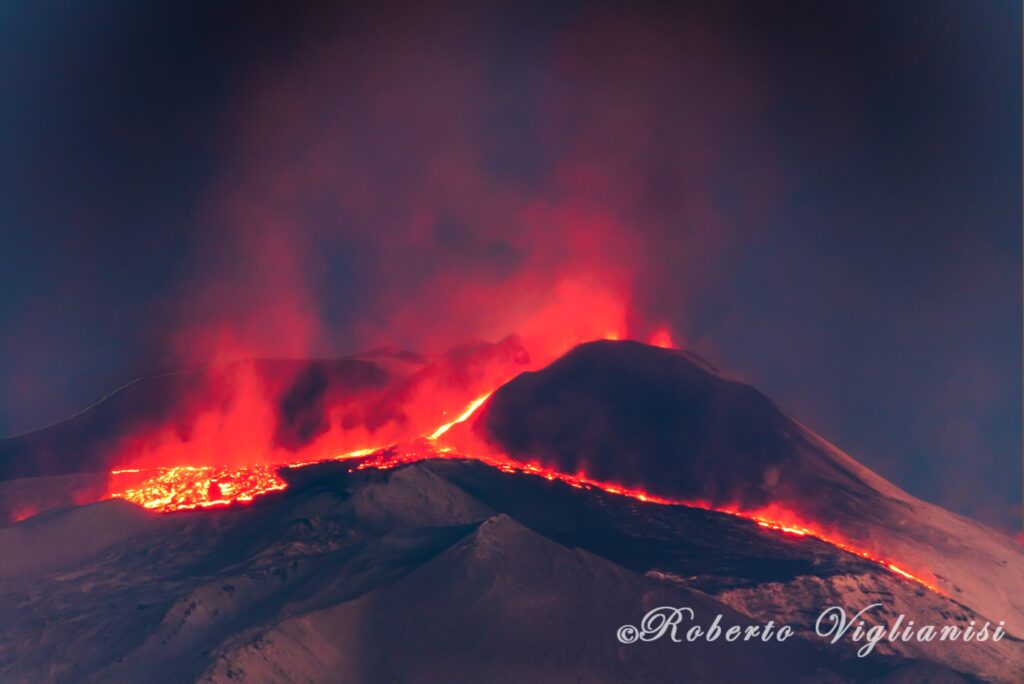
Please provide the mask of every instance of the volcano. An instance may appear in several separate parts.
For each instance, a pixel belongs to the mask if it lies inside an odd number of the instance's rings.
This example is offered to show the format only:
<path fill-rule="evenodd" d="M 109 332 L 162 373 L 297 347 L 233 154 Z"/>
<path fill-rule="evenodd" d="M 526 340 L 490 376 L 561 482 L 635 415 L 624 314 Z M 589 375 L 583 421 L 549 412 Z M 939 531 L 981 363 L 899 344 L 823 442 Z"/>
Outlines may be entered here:
<path fill-rule="evenodd" d="M 0 613 L 0 679 L 7 681 L 155 681 L 249 681 L 567 682 L 760 681 L 1017 682 L 1024 673 L 1024 551 L 1009 537 L 908 495 L 795 421 L 762 393 L 687 352 L 619 340 L 582 344 L 545 367 L 534 369 L 517 339 L 470 346 L 436 359 L 388 350 L 343 360 L 251 362 L 164 375 L 132 384 L 63 423 L 0 443 L 0 503 L 10 523 L 0 530 L 0 577 L 6 609 Z M 922 625 L 1003 625 L 1007 636 L 999 641 L 882 641 L 863 659 L 851 643 L 830 644 L 813 633 L 821 609 L 838 604 L 854 611 L 881 602 L 865 621 L 890 628 L 901 614 Z M 695 613 L 741 625 L 792 624 L 797 636 L 782 643 L 619 643 L 616 631 L 657 606 L 690 606 Z"/>

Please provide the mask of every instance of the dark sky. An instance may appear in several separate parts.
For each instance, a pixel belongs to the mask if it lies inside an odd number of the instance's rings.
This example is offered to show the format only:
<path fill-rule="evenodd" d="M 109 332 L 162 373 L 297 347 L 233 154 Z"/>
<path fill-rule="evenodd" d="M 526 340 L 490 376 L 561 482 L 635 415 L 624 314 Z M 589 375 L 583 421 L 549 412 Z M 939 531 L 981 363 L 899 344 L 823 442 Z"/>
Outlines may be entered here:
<path fill-rule="evenodd" d="M 533 305 L 568 281 L 625 297 L 632 331 L 642 337 L 658 326 L 767 393 L 799 419 L 911 493 L 1008 529 L 1017 524 L 1021 479 L 1021 10 L 1018 1 L 695 3 L 684 7 L 565 2 L 355 7 L 309 3 L 298 9 L 247 2 L 4 2 L 0 18 L 0 434 L 15 434 L 61 418 L 140 374 L 188 361 L 239 355 L 342 355 L 385 342 L 431 351 L 474 337 L 497 338 L 529 319 Z"/>

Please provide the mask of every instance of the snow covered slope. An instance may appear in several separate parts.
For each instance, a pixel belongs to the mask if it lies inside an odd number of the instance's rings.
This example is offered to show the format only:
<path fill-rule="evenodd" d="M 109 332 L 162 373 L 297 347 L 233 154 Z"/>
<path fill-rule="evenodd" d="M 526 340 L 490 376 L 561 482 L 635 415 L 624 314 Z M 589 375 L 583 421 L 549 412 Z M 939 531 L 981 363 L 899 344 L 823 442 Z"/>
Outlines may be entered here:
<path fill-rule="evenodd" d="M 563 682 L 971 681 L 972 676 L 1010 683 L 1024 668 L 1024 653 L 1015 641 L 977 652 L 961 646 L 955 659 L 945 652 L 879 653 L 857 660 L 850 644 L 828 646 L 815 637 L 797 637 L 783 644 L 618 644 L 615 630 L 657 605 L 688 605 L 709 619 L 719 612 L 738 624 L 784 619 L 783 610 L 799 613 L 798 602 L 813 604 L 823 586 L 857 585 L 867 596 L 885 592 L 912 608 L 962 612 L 953 602 L 898 579 L 876 566 L 815 540 L 784 535 L 728 514 L 647 503 L 525 475 L 505 473 L 469 460 L 425 461 L 391 471 L 347 471 L 339 464 L 301 473 L 288 490 L 232 510 L 126 517 L 121 505 L 80 508 L 6 527 L 5 554 L 31 554 L 33 541 L 64 534 L 74 523 L 66 518 L 96 509 L 115 531 L 60 561 L 50 558 L 42 568 L 0 576 L 5 608 L 0 614 L 0 680 L 41 682 L 165 681 L 334 682 L 416 681 Z M 782 586 L 789 604 L 760 606 L 754 598 L 778 596 Z M 814 580 L 823 583 L 797 597 L 796 589 Z"/>

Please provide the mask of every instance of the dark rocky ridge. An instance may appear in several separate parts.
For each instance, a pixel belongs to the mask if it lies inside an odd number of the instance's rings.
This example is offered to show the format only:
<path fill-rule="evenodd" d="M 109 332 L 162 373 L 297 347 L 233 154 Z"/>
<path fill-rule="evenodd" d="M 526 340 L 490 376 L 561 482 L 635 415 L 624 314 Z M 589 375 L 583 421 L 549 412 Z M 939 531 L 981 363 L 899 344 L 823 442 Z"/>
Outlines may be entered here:
<path fill-rule="evenodd" d="M 500 472 L 472 461 L 425 461 L 391 471 L 347 471 L 339 465 L 298 473 L 289 489 L 238 509 L 161 516 L 135 514 L 116 501 L 58 512 L 1 531 L 7 552 L 25 556 L 38 539 L 58 537 L 88 521 L 103 520 L 111 535 L 64 558 L 52 557 L 34 567 L 0 567 L 0 585 L 11 609 L 0 613 L 0 680 L 47 682 L 151 682 L 156 671 L 165 681 L 330 682 L 624 682 L 704 681 L 711 682 L 967 682 L 973 679 L 935 657 L 909 658 L 880 654 L 861 661 L 848 643 L 832 646 L 804 636 L 782 643 L 658 643 L 620 646 L 615 631 L 656 605 L 690 606 L 707 621 L 720 612 L 730 624 L 762 623 L 776 616 L 743 614 L 715 596 L 722 589 L 792 581 L 809 574 L 830 581 L 852 580 L 872 590 L 903 593 L 923 611 L 958 610 L 947 599 L 916 597 L 913 587 L 893 583 L 886 573 L 815 540 L 788 538 L 737 518 L 706 511 L 660 506 L 528 476 Z M 999 654 L 980 654 L 997 663 Z"/>
<path fill-rule="evenodd" d="M 750 509 L 786 500 L 814 518 L 828 517 L 876 493 L 855 469 L 814 447 L 803 430 L 754 387 L 726 378 L 694 355 L 627 341 L 598 341 L 579 346 L 543 370 L 521 374 L 495 392 L 475 426 L 477 432 L 509 454 L 523 460 L 535 459 L 564 473 L 586 472 L 589 477 L 643 489 L 666 497 L 722 504 L 739 503 Z"/>

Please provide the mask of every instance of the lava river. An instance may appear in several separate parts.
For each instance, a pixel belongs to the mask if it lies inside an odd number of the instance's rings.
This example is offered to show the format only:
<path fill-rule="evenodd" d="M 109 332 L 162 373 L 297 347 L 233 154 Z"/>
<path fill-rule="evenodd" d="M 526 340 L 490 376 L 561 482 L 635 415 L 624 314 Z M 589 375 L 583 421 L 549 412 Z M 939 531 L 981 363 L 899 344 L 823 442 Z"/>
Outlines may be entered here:
<path fill-rule="evenodd" d="M 527 463 L 499 455 L 469 456 L 440 443 L 440 439 L 454 426 L 469 419 L 488 399 L 488 393 L 471 401 L 455 420 L 440 426 L 427 437 L 409 443 L 347 452 L 322 461 L 234 467 L 186 466 L 118 469 L 111 472 L 110 498 L 122 498 L 148 509 L 163 513 L 246 504 L 263 495 L 286 489 L 287 483 L 277 474 L 281 468 L 295 468 L 331 461 L 351 461 L 353 470 L 368 469 L 387 469 L 427 459 L 448 458 L 470 458 L 505 472 L 533 475 L 581 489 L 594 489 L 656 505 L 677 505 L 714 511 L 747 519 L 766 529 L 787 535 L 814 538 L 876 564 L 895 575 L 923 586 L 936 593 L 943 594 L 934 584 L 890 559 L 884 558 L 849 543 L 837 535 L 776 506 L 768 510 L 744 510 L 737 507 L 722 507 L 699 501 L 670 499 L 641 490 L 589 478 L 584 473 L 570 474 L 550 469 L 537 463 Z"/>

